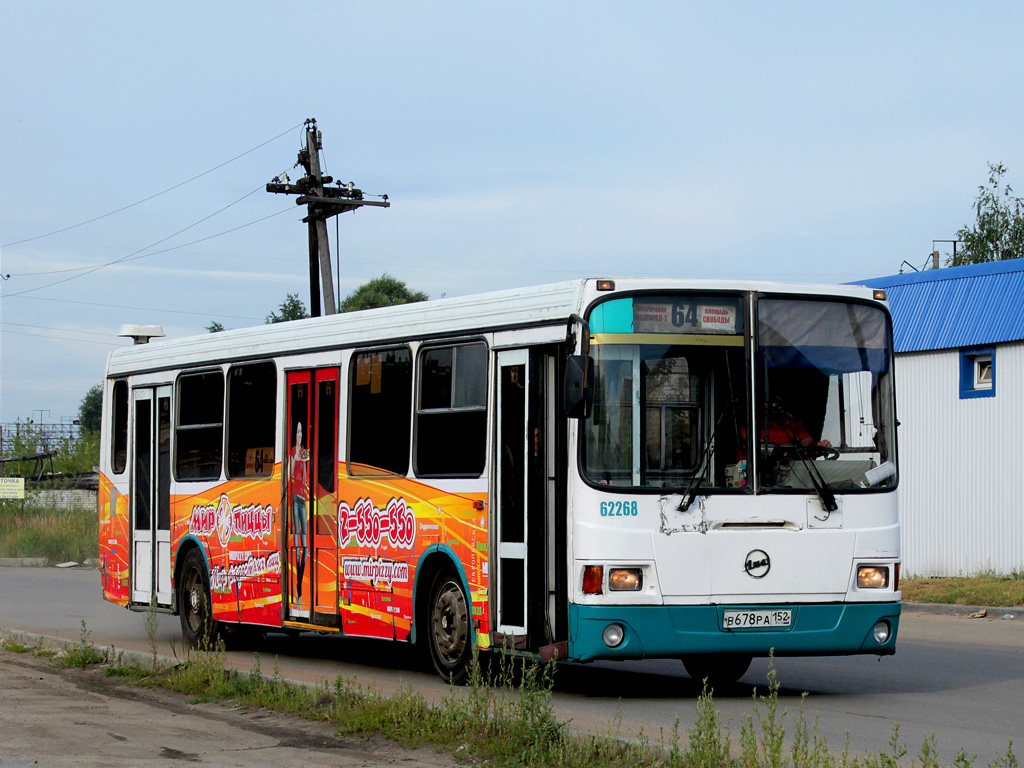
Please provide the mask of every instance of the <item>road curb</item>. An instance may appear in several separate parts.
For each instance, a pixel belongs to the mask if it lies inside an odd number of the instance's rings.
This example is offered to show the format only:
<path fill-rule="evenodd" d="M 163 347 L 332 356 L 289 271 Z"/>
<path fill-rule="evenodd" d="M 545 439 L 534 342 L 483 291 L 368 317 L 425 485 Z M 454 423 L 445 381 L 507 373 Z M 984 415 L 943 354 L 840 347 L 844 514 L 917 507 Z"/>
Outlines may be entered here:
<path fill-rule="evenodd" d="M 947 604 L 902 602 L 903 612 L 909 612 L 960 616 L 964 617 L 974 615 L 985 609 L 986 613 L 985 618 L 1003 618 L 1024 619 L 1024 607 L 1000 607 Z"/>
<path fill-rule="evenodd" d="M 48 562 L 47 558 L 37 557 L 16 557 L 14 558 L 0 558 L 0 567 L 48 567 Z M 74 563 L 74 565 L 57 565 L 54 567 L 71 567 L 93 569 L 98 568 L 100 564 L 99 560 L 95 558 L 90 558 L 78 563 Z"/>
<path fill-rule="evenodd" d="M 0 627 L 0 639 L 14 641 L 27 646 L 37 646 L 46 645 L 57 648 L 63 648 L 74 645 L 77 641 L 60 637 Z M 148 668 L 153 665 L 154 657 L 152 653 L 119 648 L 109 645 L 95 644 L 94 647 L 99 651 L 106 653 L 108 662 L 119 663 L 131 663 Z M 182 660 L 168 656 L 157 655 L 156 659 L 158 664 L 173 666 L 180 664 Z"/>

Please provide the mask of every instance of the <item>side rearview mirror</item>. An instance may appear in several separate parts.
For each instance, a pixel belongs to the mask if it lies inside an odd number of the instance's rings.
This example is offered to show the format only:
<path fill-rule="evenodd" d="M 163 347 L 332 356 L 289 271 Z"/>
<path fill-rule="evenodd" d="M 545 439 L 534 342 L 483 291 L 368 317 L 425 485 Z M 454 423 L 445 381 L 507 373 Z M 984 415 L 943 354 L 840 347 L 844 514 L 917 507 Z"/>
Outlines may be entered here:
<path fill-rule="evenodd" d="M 590 416 L 593 408 L 594 395 L 592 386 L 594 375 L 594 360 L 588 356 L 576 355 L 567 357 L 566 364 L 564 386 L 564 397 L 565 411 L 568 418 L 582 419 Z"/>

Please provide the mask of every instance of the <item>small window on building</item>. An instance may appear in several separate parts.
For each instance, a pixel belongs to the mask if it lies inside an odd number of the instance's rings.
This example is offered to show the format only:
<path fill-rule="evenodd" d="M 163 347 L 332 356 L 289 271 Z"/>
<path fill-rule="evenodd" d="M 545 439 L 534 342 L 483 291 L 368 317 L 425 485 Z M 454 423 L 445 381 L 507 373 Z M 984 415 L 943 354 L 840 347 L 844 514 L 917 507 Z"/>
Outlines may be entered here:
<path fill-rule="evenodd" d="M 234 366 L 230 369 L 228 377 L 227 460 L 227 477 L 270 477 L 273 471 L 275 456 L 277 386 L 277 371 L 272 361 Z"/>
<path fill-rule="evenodd" d="M 991 348 L 975 349 L 961 350 L 960 381 L 960 398 L 965 399 L 995 396 L 995 350 Z"/>
<path fill-rule="evenodd" d="M 420 364 L 415 457 L 416 475 L 421 476 L 456 476 L 477 477 L 483 472 L 486 461 L 487 346 L 483 343 L 464 344 L 429 348 L 423 351 Z"/>
<path fill-rule="evenodd" d="M 126 380 L 121 379 L 114 382 L 112 391 L 111 406 L 111 469 L 114 474 L 121 474 L 125 471 L 127 464 L 128 426 L 128 388 Z"/>
<path fill-rule="evenodd" d="M 992 360 L 990 355 L 979 355 L 974 358 L 974 385 L 975 389 L 991 389 L 993 381 L 992 372 Z"/>
<path fill-rule="evenodd" d="M 412 398 L 412 363 L 410 349 L 403 347 L 355 354 L 352 360 L 351 369 L 348 468 L 351 476 L 406 475 L 409 463 Z"/>
<path fill-rule="evenodd" d="M 220 370 L 184 375 L 178 380 L 178 417 L 176 431 L 176 477 L 180 480 L 215 480 L 220 478 L 222 457 L 224 394 L 224 377 Z"/>

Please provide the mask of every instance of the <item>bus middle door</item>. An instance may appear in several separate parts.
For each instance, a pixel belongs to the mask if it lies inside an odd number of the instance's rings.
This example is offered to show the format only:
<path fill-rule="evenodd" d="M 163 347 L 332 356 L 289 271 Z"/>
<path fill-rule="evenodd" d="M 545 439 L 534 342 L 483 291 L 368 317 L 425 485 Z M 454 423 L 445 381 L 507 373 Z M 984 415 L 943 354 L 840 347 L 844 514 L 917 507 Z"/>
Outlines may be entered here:
<path fill-rule="evenodd" d="M 338 368 L 288 372 L 288 438 L 286 476 L 287 488 L 285 563 L 288 573 L 288 617 L 327 627 L 336 627 L 338 623 L 338 567 L 336 530 L 337 478 Z"/>

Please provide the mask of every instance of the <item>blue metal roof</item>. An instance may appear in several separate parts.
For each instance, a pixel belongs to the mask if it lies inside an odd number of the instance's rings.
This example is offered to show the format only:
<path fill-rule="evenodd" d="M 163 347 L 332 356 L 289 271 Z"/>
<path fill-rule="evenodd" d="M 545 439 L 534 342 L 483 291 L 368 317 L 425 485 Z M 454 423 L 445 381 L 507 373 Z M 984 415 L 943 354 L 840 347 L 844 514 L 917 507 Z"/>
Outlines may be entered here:
<path fill-rule="evenodd" d="M 887 289 L 894 326 L 894 344 L 897 352 L 932 350 L 992 344 L 1024 339 L 1024 258 L 918 272 L 857 281 L 860 285 Z"/>

